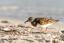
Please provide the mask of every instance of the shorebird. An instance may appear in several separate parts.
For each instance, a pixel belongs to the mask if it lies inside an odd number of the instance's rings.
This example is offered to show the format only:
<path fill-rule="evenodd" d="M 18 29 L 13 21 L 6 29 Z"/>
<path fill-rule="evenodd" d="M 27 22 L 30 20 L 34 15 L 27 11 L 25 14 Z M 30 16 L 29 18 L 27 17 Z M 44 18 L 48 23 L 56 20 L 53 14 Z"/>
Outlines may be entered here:
<path fill-rule="evenodd" d="M 28 22 L 30 22 L 33 27 L 37 27 L 37 25 L 40 25 L 44 30 L 44 27 L 46 31 L 47 29 L 46 28 L 51 25 L 59 21 L 60 20 L 52 19 L 54 18 L 42 17 L 36 17 L 38 18 L 29 17 L 28 20 L 25 21 L 25 23 Z"/>

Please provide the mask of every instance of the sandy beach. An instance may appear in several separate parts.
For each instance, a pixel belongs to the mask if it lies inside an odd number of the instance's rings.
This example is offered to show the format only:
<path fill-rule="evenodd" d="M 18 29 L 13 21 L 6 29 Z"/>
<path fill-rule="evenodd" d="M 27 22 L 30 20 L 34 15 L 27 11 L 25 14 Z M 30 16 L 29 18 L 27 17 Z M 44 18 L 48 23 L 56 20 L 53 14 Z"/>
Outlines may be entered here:
<path fill-rule="evenodd" d="M 57 23 L 51 26 L 47 29 L 47 31 L 44 33 L 43 32 L 40 32 L 40 28 L 37 27 L 35 29 L 32 29 L 32 31 L 30 32 L 28 30 L 31 29 L 30 27 L 31 25 L 29 25 L 29 23 L 28 24 L 24 24 L 23 21 L 20 20 L 13 20 L 13 19 L 0 19 L 0 43 L 54 43 L 53 40 L 55 40 L 55 43 L 63 43 L 62 38 L 60 36 L 63 35 L 63 33 L 60 33 L 62 29 L 63 30 L 64 28 L 63 26 L 64 26 L 64 24 L 60 22 Z M 8 21 L 9 23 L 2 23 L 1 21 L 5 21 L 5 20 Z M 21 24 L 21 26 L 24 26 L 24 27 L 18 27 L 19 24 Z M 15 31 L 12 31 L 7 29 L 11 29 Z M 9 26 L 11 24 L 12 27 Z M 60 30 L 59 30 L 59 26 L 60 26 Z M 17 29 L 17 30 L 14 30 L 14 29 Z M 24 25 L 26 25 L 26 27 Z M 28 27 L 26 28 L 26 27 Z M 13 28 L 15 28 L 13 29 Z M 51 28 L 53 28 L 51 29 Z M 29 26 L 29 27 L 28 26 Z M 3 27 L 3 28 L 2 27 Z M 57 28 L 57 29 L 56 29 Z"/>

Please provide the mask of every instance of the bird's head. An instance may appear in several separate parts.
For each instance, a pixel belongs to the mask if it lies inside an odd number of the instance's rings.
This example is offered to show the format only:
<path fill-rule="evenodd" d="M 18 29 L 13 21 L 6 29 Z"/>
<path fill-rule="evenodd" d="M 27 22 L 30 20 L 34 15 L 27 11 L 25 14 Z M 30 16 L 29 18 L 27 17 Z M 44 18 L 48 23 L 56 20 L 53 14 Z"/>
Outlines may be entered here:
<path fill-rule="evenodd" d="M 33 18 L 34 17 L 29 17 L 24 23 L 28 22 L 32 22 Z"/>

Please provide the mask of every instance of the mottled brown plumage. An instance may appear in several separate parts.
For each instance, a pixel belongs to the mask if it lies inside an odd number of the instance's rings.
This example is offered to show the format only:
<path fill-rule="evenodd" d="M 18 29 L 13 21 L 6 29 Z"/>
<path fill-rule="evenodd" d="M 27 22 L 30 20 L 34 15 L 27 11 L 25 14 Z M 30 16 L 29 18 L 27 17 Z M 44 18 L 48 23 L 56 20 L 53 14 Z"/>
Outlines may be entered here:
<path fill-rule="evenodd" d="M 51 23 L 55 23 L 59 21 L 60 20 L 56 20 L 51 18 L 42 17 L 44 18 L 36 18 L 32 19 L 32 17 L 29 17 L 27 21 L 24 22 L 26 23 L 27 22 L 31 22 L 32 26 L 36 26 L 35 27 L 39 24 L 42 25 L 46 25 Z"/>
<path fill-rule="evenodd" d="M 31 22 L 31 24 L 33 27 L 37 27 L 37 25 L 41 25 L 44 29 L 45 26 L 45 28 L 59 21 L 60 20 L 56 20 L 52 18 L 44 17 L 40 18 L 42 17 L 38 17 L 33 19 L 33 17 L 29 17 L 27 21 L 24 22 L 26 23 L 27 22 Z"/>

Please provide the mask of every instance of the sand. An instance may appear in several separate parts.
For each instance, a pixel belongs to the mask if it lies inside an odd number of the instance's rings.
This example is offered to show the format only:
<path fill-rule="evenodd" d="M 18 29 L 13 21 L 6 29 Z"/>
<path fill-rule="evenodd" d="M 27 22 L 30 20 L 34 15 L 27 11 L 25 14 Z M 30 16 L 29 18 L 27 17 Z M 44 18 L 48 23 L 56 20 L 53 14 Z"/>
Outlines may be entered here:
<path fill-rule="evenodd" d="M 62 22 L 59 22 L 49 27 L 48 28 L 47 30 L 46 33 L 40 32 L 40 28 L 37 27 L 35 29 L 32 29 L 32 31 L 30 32 L 28 30 L 32 28 L 26 28 L 26 27 L 14 27 L 15 29 L 19 29 L 18 32 L 16 31 L 15 33 L 14 32 L 11 32 L 9 33 L 8 31 L 7 33 L 3 32 L 0 31 L 0 43 L 52 43 L 53 40 L 56 40 L 56 43 L 58 42 L 58 43 L 64 43 L 64 41 L 58 39 L 61 38 L 60 35 L 62 35 L 62 33 L 58 32 L 62 30 L 64 30 L 64 24 Z M 29 23 L 28 24 L 24 24 L 23 21 L 20 20 L 16 20 L 16 19 L 5 19 L 3 18 L 3 19 L 0 19 L 0 26 L 6 26 L 6 25 L 10 25 L 11 24 L 11 25 L 14 25 L 17 26 L 18 24 L 22 24 L 24 26 L 24 25 L 28 27 L 28 26 L 32 26 Z M 2 20 L 6 20 L 9 21 L 9 23 L 1 23 Z M 18 34 L 19 31 L 21 33 L 21 35 Z M 16 35 L 11 35 L 11 34 L 16 34 Z M 25 33 L 22 33 L 22 32 L 25 32 Z M 9 27 L 6 27 L 9 28 Z M 61 29 L 59 30 L 59 29 Z M 12 33 L 10 34 L 10 33 Z M 26 30 L 27 30 L 27 31 Z M 58 38 L 57 38 L 58 37 Z"/>

